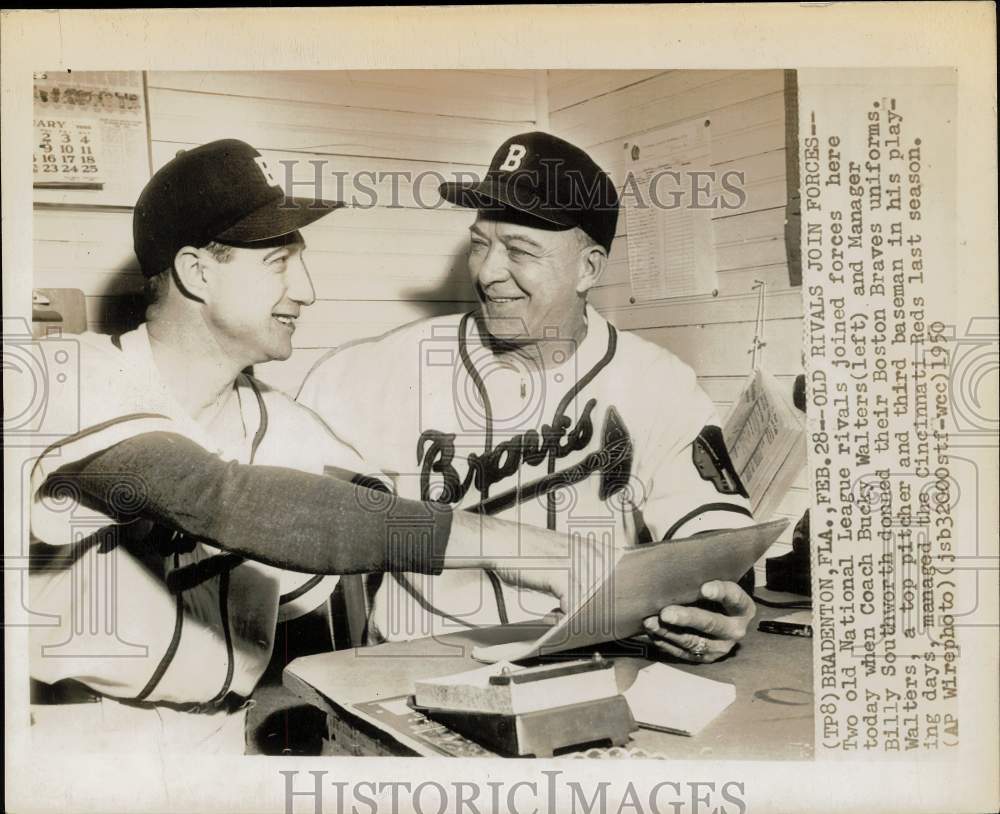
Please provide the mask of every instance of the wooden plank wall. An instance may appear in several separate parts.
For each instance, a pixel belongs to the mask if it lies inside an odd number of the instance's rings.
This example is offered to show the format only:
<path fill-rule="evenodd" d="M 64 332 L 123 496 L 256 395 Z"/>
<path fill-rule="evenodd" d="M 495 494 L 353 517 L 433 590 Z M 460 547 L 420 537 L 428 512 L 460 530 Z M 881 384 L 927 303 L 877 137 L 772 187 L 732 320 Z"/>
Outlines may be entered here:
<path fill-rule="evenodd" d="M 790 286 L 785 243 L 787 187 L 784 71 L 641 71 L 548 71 L 547 80 L 550 131 L 585 149 L 623 187 L 626 161 L 623 145 L 641 134 L 687 120 L 704 118 L 711 122 L 712 166 L 720 173 L 733 169 L 745 173 L 746 203 L 738 210 L 716 210 L 713 220 L 719 287 L 717 296 L 683 297 L 655 303 L 630 304 L 625 217 L 621 217 L 607 272 L 590 301 L 616 325 L 665 346 L 694 368 L 703 387 L 725 415 L 749 371 L 757 294 L 750 289 L 757 279 L 767 283 L 764 367 L 791 389 L 795 375 L 801 372 L 801 288 Z M 795 523 L 810 502 L 803 478 L 778 509 Z M 788 549 L 779 545 L 772 554 Z"/>
<path fill-rule="evenodd" d="M 296 351 L 288 362 L 257 366 L 258 376 L 293 393 L 310 365 L 327 350 L 355 338 L 373 335 L 420 317 L 457 310 L 473 298 L 462 260 L 471 213 L 438 204 L 437 184 L 459 172 L 483 172 L 497 146 L 508 136 L 536 126 L 535 72 L 505 71 L 296 71 L 267 73 L 219 72 L 153 72 L 148 75 L 150 121 L 154 170 L 183 149 L 218 138 L 239 137 L 259 148 L 275 171 L 280 160 L 293 160 L 298 194 L 310 194 L 315 182 L 315 161 L 320 161 L 324 194 L 337 195 L 337 173 L 348 174 L 340 187 L 359 206 L 339 211 L 304 230 L 308 246 L 306 259 L 317 293 L 317 303 L 304 311 L 295 338 Z M 89 323 L 94 330 L 113 332 L 139 320 L 141 281 L 131 246 L 131 210 L 35 209 L 35 287 L 79 287 L 86 293 Z M 416 192 L 403 175 L 394 185 L 391 173 L 406 173 L 412 180 L 422 176 Z M 376 190 L 376 206 L 365 188 Z M 372 176 L 357 173 L 382 173 L 382 183 Z"/>

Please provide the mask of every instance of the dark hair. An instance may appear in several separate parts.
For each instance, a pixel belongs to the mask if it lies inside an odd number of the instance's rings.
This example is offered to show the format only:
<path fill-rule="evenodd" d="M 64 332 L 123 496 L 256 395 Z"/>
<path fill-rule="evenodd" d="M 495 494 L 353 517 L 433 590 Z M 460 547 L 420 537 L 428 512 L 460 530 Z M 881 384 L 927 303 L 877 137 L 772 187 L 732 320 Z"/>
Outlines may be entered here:
<path fill-rule="evenodd" d="M 216 261 L 222 263 L 227 262 L 231 259 L 233 246 L 221 243 L 215 241 L 211 241 L 203 248 L 211 254 Z"/>

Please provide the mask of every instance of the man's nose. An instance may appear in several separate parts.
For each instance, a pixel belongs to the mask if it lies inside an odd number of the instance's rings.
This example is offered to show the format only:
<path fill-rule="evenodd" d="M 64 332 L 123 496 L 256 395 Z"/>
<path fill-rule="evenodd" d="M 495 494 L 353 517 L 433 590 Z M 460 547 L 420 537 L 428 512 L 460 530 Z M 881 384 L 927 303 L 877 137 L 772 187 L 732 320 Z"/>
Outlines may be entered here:
<path fill-rule="evenodd" d="M 477 274 L 478 282 L 484 287 L 496 282 L 503 281 L 509 277 L 509 272 L 506 251 L 502 245 L 494 243 L 488 250 L 479 267 Z"/>
<path fill-rule="evenodd" d="M 289 298 L 305 306 L 315 303 L 315 291 L 308 270 L 304 261 L 299 255 L 292 259 L 288 274 L 288 294 Z"/>

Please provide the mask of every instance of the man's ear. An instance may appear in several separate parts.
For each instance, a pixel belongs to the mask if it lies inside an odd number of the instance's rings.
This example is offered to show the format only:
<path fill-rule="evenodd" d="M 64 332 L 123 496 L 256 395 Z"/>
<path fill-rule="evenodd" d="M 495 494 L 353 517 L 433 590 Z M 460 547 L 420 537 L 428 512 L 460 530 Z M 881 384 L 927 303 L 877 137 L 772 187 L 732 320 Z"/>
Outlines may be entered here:
<path fill-rule="evenodd" d="M 205 303 L 207 292 L 207 278 L 205 266 L 202 259 L 202 254 L 197 248 L 190 246 L 184 246 L 176 253 L 173 266 L 174 270 L 174 278 L 181 292 L 187 297 Z"/>
<path fill-rule="evenodd" d="M 606 250 L 601 246 L 595 244 L 584 250 L 582 254 L 580 268 L 576 290 L 580 294 L 584 294 L 599 282 L 606 268 L 608 257 Z"/>

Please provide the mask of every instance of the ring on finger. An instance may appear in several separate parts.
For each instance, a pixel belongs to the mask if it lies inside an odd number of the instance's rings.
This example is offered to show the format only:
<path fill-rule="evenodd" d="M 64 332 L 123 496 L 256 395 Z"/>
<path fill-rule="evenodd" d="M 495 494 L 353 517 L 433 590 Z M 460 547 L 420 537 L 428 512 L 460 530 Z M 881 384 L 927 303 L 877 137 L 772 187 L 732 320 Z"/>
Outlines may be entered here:
<path fill-rule="evenodd" d="M 696 637 L 696 641 L 690 649 L 691 654 L 699 657 L 705 654 L 708 644 L 704 638 L 700 637 Z"/>

